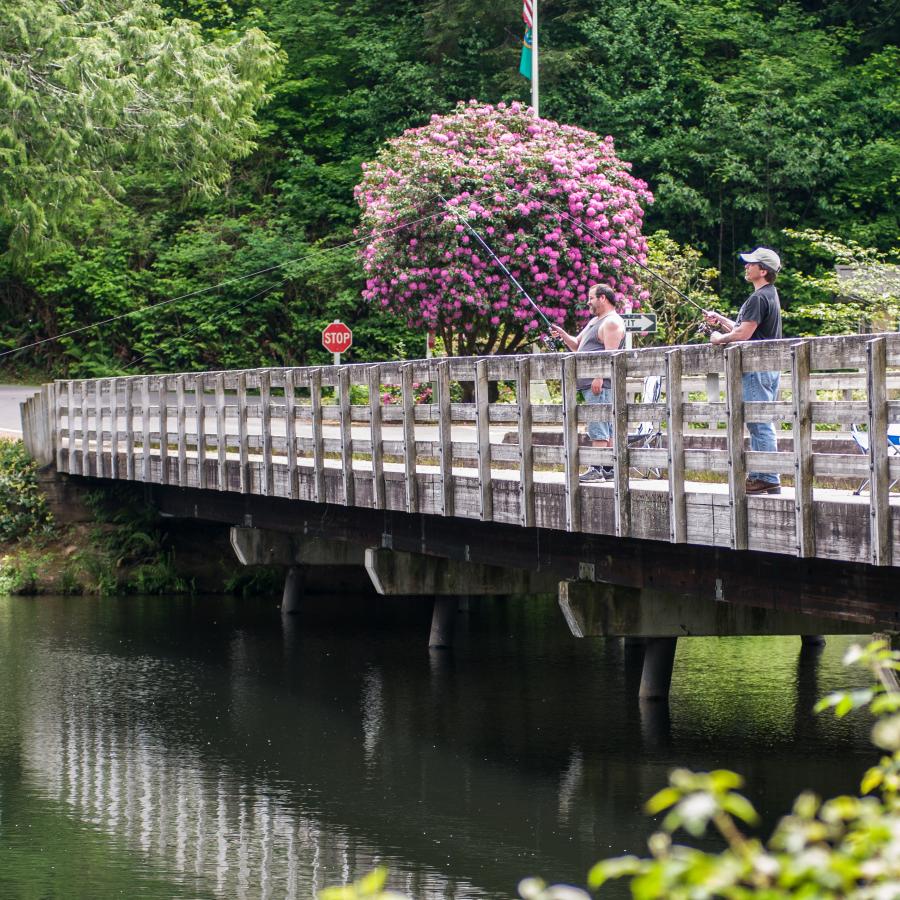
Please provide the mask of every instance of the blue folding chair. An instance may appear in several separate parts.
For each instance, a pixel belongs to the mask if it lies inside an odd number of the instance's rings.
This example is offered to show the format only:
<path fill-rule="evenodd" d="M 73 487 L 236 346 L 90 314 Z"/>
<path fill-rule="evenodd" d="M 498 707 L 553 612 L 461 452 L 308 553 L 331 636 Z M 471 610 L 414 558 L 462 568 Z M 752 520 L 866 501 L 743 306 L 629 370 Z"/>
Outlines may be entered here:
<path fill-rule="evenodd" d="M 895 456 L 900 455 L 900 424 L 895 423 L 888 426 L 887 438 L 889 455 Z M 868 432 L 863 430 L 860 425 L 852 425 L 850 431 L 853 439 L 861 453 L 868 455 L 870 445 Z M 853 493 L 858 496 L 869 484 L 868 477 Z M 888 491 L 897 483 L 896 479 L 889 486 Z"/>

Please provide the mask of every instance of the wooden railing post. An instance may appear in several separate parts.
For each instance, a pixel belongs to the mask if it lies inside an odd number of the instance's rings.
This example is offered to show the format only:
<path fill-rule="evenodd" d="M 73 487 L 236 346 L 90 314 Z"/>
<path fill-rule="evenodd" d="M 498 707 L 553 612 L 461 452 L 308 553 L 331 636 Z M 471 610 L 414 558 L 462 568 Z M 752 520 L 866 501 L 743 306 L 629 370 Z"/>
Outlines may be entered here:
<path fill-rule="evenodd" d="M 579 531 L 581 526 L 581 510 L 582 498 L 579 480 L 578 461 L 577 385 L 576 372 L 576 358 L 573 353 L 561 357 L 562 417 L 564 461 L 565 526 L 567 531 Z"/>
<path fill-rule="evenodd" d="M 449 361 L 443 360 L 437 363 L 435 387 L 438 410 L 438 424 L 441 512 L 442 516 L 453 516 L 455 508 L 454 503 L 454 482 L 452 470 L 453 453 L 452 444 L 452 413 L 450 395 Z"/>
<path fill-rule="evenodd" d="M 260 397 L 260 419 L 262 436 L 262 491 L 264 496 L 272 496 L 274 492 L 274 474 L 272 454 L 271 401 L 271 372 L 267 370 L 259 373 Z"/>
<path fill-rule="evenodd" d="M 682 392 L 683 354 L 679 348 L 666 352 L 666 371 L 667 435 L 669 506 L 670 541 L 674 543 L 684 543 L 687 539 L 687 525 L 685 483 L 683 402 Z"/>
<path fill-rule="evenodd" d="M 81 415 L 82 426 L 81 433 L 81 474 L 85 476 L 90 475 L 89 456 L 89 407 L 90 403 L 89 388 L 89 381 L 83 379 L 81 382 L 82 400 Z"/>
<path fill-rule="evenodd" d="M 884 337 L 866 342 L 869 453 L 870 521 L 870 559 L 873 565 L 880 566 L 891 565 L 889 488 L 886 390 L 886 346 Z"/>
<path fill-rule="evenodd" d="M 406 510 L 409 514 L 417 511 L 416 459 L 415 424 L 415 399 L 412 384 L 412 364 L 405 364 L 400 367 L 401 385 L 401 394 L 403 414 L 404 467 L 405 471 Z"/>
<path fill-rule="evenodd" d="M 731 545 L 733 549 L 742 550 L 748 548 L 748 514 L 745 484 L 746 480 L 746 468 L 744 450 L 744 428 L 745 414 L 742 383 L 742 348 L 738 345 L 731 345 L 725 351 L 726 411 L 726 431 L 729 460 L 729 486 L 731 518 Z"/>
<path fill-rule="evenodd" d="M 385 489 L 383 465 L 382 414 L 380 390 L 381 386 L 379 365 L 375 364 L 369 367 L 367 372 L 370 418 L 370 433 L 373 498 L 373 505 L 375 509 L 385 509 Z"/>
<path fill-rule="evenodd" d="M 208 489 L 208 482 L 206 470 L 206 430 L 205 379 L 203 375 L 196 375 L 194 382 L 195 421 L 196 441 L 196 452 L 198 479 L 198 488 L 203 489 Z"/>
<path fill-rule="evenodd" d="M 66 383 L 67 402 L 68 442 L 68 466 L 67 471 L 71 474 L 76 474 L 76 454 L 75 431 L 75 395 L 74 384 L 71 380 Z"/>
<path fill-rule="evenodd" d="M 94 451 L 94 458 L 95 462 L 94 469 L 96 477 L 101 478 L 104 476 L 103 456 L 103 423 L 104 419 L 103 412 L 103 380 L 98 379 L 94 381 L 96 389 L 95 416 L 95 421 L 96 437 Z"/>
<path fill-rule="evenodd" d="M 628 445 L 628 430 L 629 420 L 626 395 L 627 383 L 627 352 L 619 351 L 612 355 L 612 376 L 611 380 L 613 411 L 614 484 L 616 536 L 625 537 L 631 535 L 631 505 L 629 472 L 630 464 Z"/>
<path fill-rule="evenodd" d="M 311 398 L 311 420 L 313 451 L 314 498 L 317 503 L 326 503 L 325 464 L 321 394 L 322 368 L 315 368 L 310 373 L 309 379 Z"/>
<path fill-rule="evenodd" d="M 118 456 L 119 452 L 119 408 L 118 399 L 119 387 L 121 379 L 113 377 L 110 381 L 110 419 L 111 425 L 110 448 L 110 457 L 111 465 L 110 472 L 111 478 L 116 479 L 120 477 Z"/>
<path fill-rule="evenodd" d="M 187 487 L 187 452 L 186 429 L 186 377 L 183 373 L 176 378 L 176 415 L 177 437 L 177 460 L 178 484 L 183 487 Z"/>
<path fill-rule="evenodd" d="M 169 483 L 168 472 L 168 379 L 164 376 L 160 376 L 159 380 L 158 399 L 160 445 L 160 482 L 165 485 Z"/>
<path fill-rule="evenodd" d="M 285 372 L 284 381 L 285 407 L 285 432 L 288 474 L 288 499 L 299 499 L 299 474 L 297 464 L 296 427 L 296 404 L 294 370 L 290 369 Z"/>
<path fill-rule="evenodd" d="M 225 382 L 223 373 L 218 373 L 215 378 L 216 425 L 217 445 L 217 490 L 222 491 L 227 490 L 226 475 L 227 443 Z"/>
<path fill-rule="evenodd" d="M 55 387 L 55 403 L 54 407 L 55 419 L 54 427 L 55 431 L 56 465 L 58 471 L 65 471 L 67 458 L 62 446 L 62 402 L 65 389 L 63 380 L 56 380 L 54 385 Z"/>
<path fill-rule="evenodd" d="M 126 378 L 124 382 L 125 449 L 126 455 L 126 479 L 131 481 L 135 480 L 135 449 L 134 432 L 135 425 L 134 418 L 134 378 Z"/>
<path fill-rule="evenodd" d="M 343 489 L 343 504 L 349 506 L 355 505 L 355 484 L 353 472 L 350 381 L 349 370 L 345 365 L 338 368 L 338 384 L 342 469 L 341 474 Z"/>
<path fill-rule="evenodd" d="M 797 555 L 803 557 L 815 556 L 815 525 L 813 499 L 812 425 L 810 407 L 810 343 L 803 342 L 791 346 L 792 374 L 792 419 L 794 459 L 794 499 Z"/>
<path fill-rule="evenodd" d="M 517 372 L 516 395 L 518 409 L 519 478 L 520 482 L 519 502 L 520 524 L 524 527 L 533 527 L 535 523 L 535 503 L 533 475 L 534 465 L 533 437 L 532 433 L 533 421 L 531 398 L 531 359 L 526 356 L 517 360 Z"/>
<path fill-rule="evenodd" d="M 148 484 L 151 480 L 151 450 L 150 446 L 151 438 L 150 403 L 150 376 L 144 376 L 141 380 L 142 424 L 142 481 Z"/>
<path fill-rule="evenodd" d="M 249 412 L 247 396 L 247 377 L 245 371 L 238 373 L 237 388 L 238 436 L 240 489 L 240 493 L 250 493 L 249 451 L 249 441 L 248 426 Z"/>
<path fill-rule="evenodd" d="M 486 359 L 480 359 L 476 362 L 475 391 L 476 449 L 480 502 L 480 520 L 489 522 L 493 517 L 493 495 L 492 490 L 490 432 L 488 363 Z"/>

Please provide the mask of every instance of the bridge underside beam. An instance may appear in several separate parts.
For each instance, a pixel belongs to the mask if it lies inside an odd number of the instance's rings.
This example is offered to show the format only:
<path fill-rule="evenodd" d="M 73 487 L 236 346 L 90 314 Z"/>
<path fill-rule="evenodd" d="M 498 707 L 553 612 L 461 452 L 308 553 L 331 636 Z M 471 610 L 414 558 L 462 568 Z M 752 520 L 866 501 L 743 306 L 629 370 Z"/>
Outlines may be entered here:
<path fill-rule="evenodd" d="M 174 516 L 248 525 L 355 543 L 363 547 L 382 547 L 478 563 L 552 573 L 560 580 L 584 578 L 633 587 L 650 587 L 700 599 L 716 598 L 726 605 L 743 605 L 818 615 L 830 620 L 824 634 L 834 630 L 833 621 L 851 621 L 873 630 L 900 630 L 900 569 L 823 559 L 805 559 L 773 554 L 560 531 L 472 520 L 325 504 L 155 485 L 135 485 L 135 490 L 162 511 Z M 87 484 L 104 484 L 92 479 L 83 479 Z"/>
<path fill-rule="evenodd" d="M 349 542 L 294 534 L 264 528 L 233 526 L 230 530 L 230 542 L 239 561 L 244 565 L 327 566 L 363 566 L 365 561 L 365 548 Z"/>
<path fill-rule="evenodd" d="M 564 581 L 559 584 L 559 604 L 573 636 L 646 637 L 650 638 L 696 636 L 765 635 L 871 634 L 871 627 L 783 610 L 727 604 L 710 599 L 705 601 L 677 596 L 651 589 L 624 588 L 617 586 L 587 582 Z"/>
<path fill-rule="evenodd" d="M 556 576 L 519 569 L 512 569 L 387 549 L 369 548 L 365 554 L 365 567 L 378 594 L 390 596 L 422 595 L 429 596 L 516 595 L 556 592 L 559 580 Z"/>

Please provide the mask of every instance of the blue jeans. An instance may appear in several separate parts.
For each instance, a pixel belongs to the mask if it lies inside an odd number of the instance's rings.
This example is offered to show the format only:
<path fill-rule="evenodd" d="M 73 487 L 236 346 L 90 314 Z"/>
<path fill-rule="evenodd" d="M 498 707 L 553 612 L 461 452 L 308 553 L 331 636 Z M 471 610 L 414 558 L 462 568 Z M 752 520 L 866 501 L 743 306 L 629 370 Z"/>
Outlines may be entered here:
<path fill-rule="evenodd" d="M 596 441 L 609 441 L 612 433 L 612 426 L 610 421 L 600 421 L 592 420 L 587 422 L 587 433 L 591 440 Z M 594 394 L 590 387 L 582 390 L 585 403 L 592 405 L 612 402 L 611 392 L 611 388 L 603 388 L 598 394 Z"/>
<path fill-rule="evenodd" d="M 742 376 L 742 389 L 744 401 L 776 401 L 781 372 L 769 372 L 755 372 L 747 373 Z M 750 445 L 752 451 L 777 452 L 777 443 L 774 426 L 771 422 L 748 422 L 747 425 L 750 432 Z M 749 472 L 748 478 L 780 485 L 779 474 L 754 472 Z"/>

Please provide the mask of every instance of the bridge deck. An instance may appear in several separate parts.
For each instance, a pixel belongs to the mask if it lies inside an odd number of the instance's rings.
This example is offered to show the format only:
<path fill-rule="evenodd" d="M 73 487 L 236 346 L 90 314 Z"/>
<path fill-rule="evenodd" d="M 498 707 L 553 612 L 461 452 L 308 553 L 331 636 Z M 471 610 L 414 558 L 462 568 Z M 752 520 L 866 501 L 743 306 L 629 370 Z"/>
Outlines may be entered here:
<path fill-rule="evenodd" d="M 900 400 L 893 399 L 900 356 L 900 334 L 752 343 L 721 348 L 698 346 L 593 354 L 434 360 L 318 368 L 272 369 L 55 382 L 24 406 L 24 428 L 32 453 L 68 474 L 248 493 L 333 504 L 475 519 L 535 527 L 889 565 L 900 564 L 899 496 L 890 495 L 890 483 L 900 477 L 900 456 L 891 458 L 887 426 L 900 422 Z M 782 370 L 783 399 L 770 403 L 745 403 L 740 393 L 743 372 Z M 746 496 L 742 488 L 748 470 L 780 472 L 792 481 L 779 496 Z M 758 454 L 746 448 L 744 421 L 775 421 L 780 452 Z M 614 447 L 600 450 L 583 444 L 577 430 L 593 416 L 616 422 Z M 578 404 L 576 382 L 598 376 L 611 379 L 613 403 L 589 407 Z M 835 430 L 861 425 L 870 439 L 867 455 L 833 440 Z M 589 463 L 614 466 L 613 482 L 580 485 L 577 472 Z M 665 385 L 658 401 L 644 402 L 641 383 L 647 375 L 661 375 Z M 871 490 L 860 496 L 830 486 L 845 479 L 870 479 Z M 629 446 L 628 433 L 642 422 L 655 435 L 644 447 Z M 554 402 L 532 402 L 537 382 L 548 382 Z M 468 388 L 474 396 L 470 403 L 458 400 Z M 659 479 L 634 477 L 658 469 Z"/>

